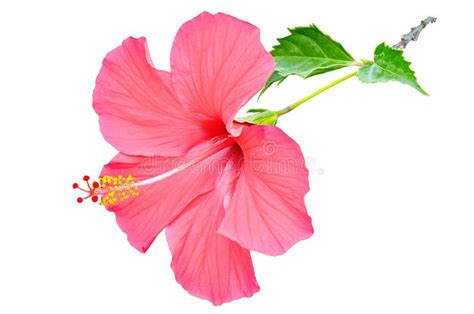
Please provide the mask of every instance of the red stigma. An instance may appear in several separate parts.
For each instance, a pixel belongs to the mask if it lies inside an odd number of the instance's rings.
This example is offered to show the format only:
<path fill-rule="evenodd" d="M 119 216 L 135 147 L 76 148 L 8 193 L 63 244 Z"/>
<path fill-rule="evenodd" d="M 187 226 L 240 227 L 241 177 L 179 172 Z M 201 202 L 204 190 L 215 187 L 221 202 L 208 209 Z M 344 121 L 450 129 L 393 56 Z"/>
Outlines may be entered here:
<path fill-rule="evenodd" d="M 91 198 L 92 202 L 96 202 L 99 200 L 99 196 L 98 196 L 100 188 L 100 184 L 96 181 L 92 182 L 92 187 L 89 182 L 90 178 L 90 177 L 86 175 L 82 177 L 84 181 L 85 181 L 87 186 L 85 187 L 80 187 L 78 183 L 73 183 L 72 188 L 74 189 L 78 189 L 86 193 L 86 197 L 78 197 L 77 200 L 78 203 L 82 203 L 85 199 Z"/>

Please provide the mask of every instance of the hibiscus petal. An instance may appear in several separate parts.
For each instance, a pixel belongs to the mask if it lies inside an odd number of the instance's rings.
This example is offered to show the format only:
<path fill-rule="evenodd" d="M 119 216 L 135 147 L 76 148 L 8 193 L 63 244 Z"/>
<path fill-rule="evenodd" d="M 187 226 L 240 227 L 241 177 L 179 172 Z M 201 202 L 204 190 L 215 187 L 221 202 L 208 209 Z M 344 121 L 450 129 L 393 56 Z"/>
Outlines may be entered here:
<path fill-rule="evenodd" d="M 172 47 L 171 57 L 172 81 L 181 103 L 192 111 L 202 113 L 215 120 L 222 120 L 227 126 L 228 131 L 232 132 L 231 123 L 238 110 L 263 87 L 274 68 L 274 60 L 262 45 L 259 38 L 259 29 L 251 24 L 221 13 L 214 15 L 204 12 L 183 25 L 177 34 Z"/>
<path fill-rule="evenodd" d="M 115 213 L 117 222 L 121 229 L 127 234 L 130 244 L 143 253 L 147 250 L 158 234 L 179 215 L 188 204 L 196 197 L 214 188 L 219 173 L 215 168 L 222 156 L 226 154 L 227 148 L 206 159 L 199 162 L 192 166 L 152 184 L 141 186 L 138 191 L 139 195 L 113 205 L 108 205 L 107 209 Z M 132 156 L 119 153 L 110 163 L 104 166 L 101 175 L 117 176 L 121 175 L 125 177 L 132 175 L 136 182 L 145 180 L 170 171 L 189 161 L 185 158 Z"/>
<path fill-rule="evenodd" d="M 122 45 L 110 52 L 103 61 L 103 65 L 97 78 L 93 96 L 93 107 L 100 117 L 100 127 L 105 139 L 122 153 L 134 155 L 143 155 L 180 156 L 191 147 L 202 140 L 210 137 L 205 127 L 206 123 L 197 123 L 193 117 L 186 113 L 178 102 L 171 87 L 169 74 L 165 72 L 154 69 L 150 59 L 145 38 L 136 39 L 131 37 L 123 41 Z"/>
<path fill-rule="evenodd" d="M 224 215 L 223 203 L 229 186 L 220 179 L 216 189 L 196 198 L 187 208 L 166 230 L 166 235 L 173 257 L 171 266 L 175 273 L 176 279 L 190 294 L 208 300 L 217 305 L 243 297 L 249 297 L 259 291 L 249 251 L 243 248 L 237 243 L 217 233 L 217 229 Z"/>
<path fill-rule="evenodd" d="M 251 126 L 245 125 L 241 135 L 235 139 L 242 150 L 244 158 L 241 164 L 241 171 L 231 200 L 226 208 L 226 213 L 218 232 L 237 242 L 245 248 L 270 255 L 281 255 L 297 242 L 313 235 L 313 228 L 304 203 L 304 197 L 309 189 L 308 178 L 308 171 L 305 166 L 303 156 L 297 143 L 276 127 L 270 126 Z"/>

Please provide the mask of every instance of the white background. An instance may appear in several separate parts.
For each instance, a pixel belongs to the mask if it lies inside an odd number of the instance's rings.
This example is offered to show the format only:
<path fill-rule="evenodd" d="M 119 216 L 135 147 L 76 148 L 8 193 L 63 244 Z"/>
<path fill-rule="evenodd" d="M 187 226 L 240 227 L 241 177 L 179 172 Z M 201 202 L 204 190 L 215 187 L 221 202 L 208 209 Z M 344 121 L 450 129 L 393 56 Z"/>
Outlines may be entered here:
<path fill-rule="evenodd" d="M 0 313 L 433 313 L 474 313 L 474 114 L 472 64 L 473 45 L 471 11 L 461 1 L 267 1 L 171 1 L 2 1 L 0 5 L 0 126 L 1 130 L 0 217 Z M 312 238 L 297 245 L 283 256 L 275 258 L 253 253 L 255 269 L 262 290 L 253 297 L 214 308 L 209 302 L 189 296 L 176 282 L 169 266 L 171 259 L 163 233 L 145 256 L 133 249 L 115 223 L 113 215 L 97 205 L 75 203 L 77 193 L 70 186 L 86 173 L 94 177 L 116 152 L 102 137 L 90 102 L 94 83 L 104 55 L 128 36 L 147 36 L 155 66 L 169 70 L 169 52 L 174 35 L 181 24 L 204 10 L 225 12 L 260 26 L 263 44 L 270 50 L 276 38 L 287 35 L 286 27 L 315 23 L 340 42 L 357 58 L 370 58 L 378 42 L 396 43 L 400 35 L 430 14 L 440 19 L 424 31 L 418 42 L 409 45 L 405 56 L 412 61 L 420 83 L 431 95 L 427 98 L 408 86 L 395 83 L 365 85 L 353 79 L 329 91 L 280 120 L 279 125 L 301 145 L 311 169 L 311 191 L 305 199 L 317 231 Z M 256 104 L 254 99 L 248 106 L 280 108 L 349 71 L 345 69 L 305 81 L 294 77 L 270 91 Z"/>

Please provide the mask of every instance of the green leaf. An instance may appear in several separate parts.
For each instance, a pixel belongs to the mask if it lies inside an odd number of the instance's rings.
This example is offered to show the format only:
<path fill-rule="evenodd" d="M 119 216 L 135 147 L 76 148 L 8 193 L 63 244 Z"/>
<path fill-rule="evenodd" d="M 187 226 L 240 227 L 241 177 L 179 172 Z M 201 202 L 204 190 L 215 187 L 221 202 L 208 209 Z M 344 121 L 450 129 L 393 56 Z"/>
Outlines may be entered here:
<path fill-rule="evenodd" d="M 345 67 L 355 65 L 356 63 L 352 56 L 345 50 L 341 44 L 335 41 L 321 31 L 313 24 L 307 27 L 297 27 L 289 30 L 291 34 L 286 37 L 278 39 L 279 44 L 273 47 L 271 53 L 276 63 L 275 72 L 271 75 L 262 91 L 262 93 L 270 87 L 273 83 L 277 82 L 281 83 L 285 78 L 291 75 L 297 75 L 303 78 L 307 78 L 319 74 Z"/>
<path fill-rule="evenodd" d="M 261 91 L 259 95 L 258 96 L 258 100 L 264 92 L 274 83 L 278 83 L 278 86 L 283 80 L 287 77 L 285 77 L 281 75 L 276 71 L 274 71 L 270 77 L 268 79 L 264 87 Z"/>
<path fill-rule="evenodd" d="M 390 47 L 384 43 L 382 43 L 376 47 L 374 54 L 374 62 L 359 69 L 357 73 L 358 78 L 363 82 L 368 83 L 395 81 L 412 86 L 423 94 L 428 96 L 428 93 L 421 88 L 416 79 L 415 74 L 409 67 L 411 63 L 405 60 L 403 56 L 403 52 L 399 50 Z"/>

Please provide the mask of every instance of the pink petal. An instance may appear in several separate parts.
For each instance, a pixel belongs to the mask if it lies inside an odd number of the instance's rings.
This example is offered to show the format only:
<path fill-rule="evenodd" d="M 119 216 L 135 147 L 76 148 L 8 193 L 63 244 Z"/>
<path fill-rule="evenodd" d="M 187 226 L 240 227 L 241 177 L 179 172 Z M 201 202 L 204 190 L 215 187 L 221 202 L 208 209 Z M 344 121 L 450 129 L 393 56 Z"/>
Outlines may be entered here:
<path fill-rule="evenodd" d="M 172 81 L 181 103 L 192 111 L 202 113 L 213 119 L 223 121 L 227 126 L 227 130 L 231 131 L 231 123 L 238 110 L 263 87 L 274 68 L 274 60 L 262 45 L 259 38 L 259 29 L 251 24 L 237 19 L 231 16 L 220 13 L 214 15 L 204 12 L 183 25 L 177 34 L 172 47 L 171 57 Z"/>
<path fill-rule="evenodd" d="M 208 300 L 217 305 L 243 297 L 249 297 L 259 291 L 249 251 L 243 248 L 235 242 L 217 233 L 217 229 L 224 214 L 223 204 L 228 188 L 228 184 L 222 181 L 232 180 L 231 176 L 227 175 L 227 179 L 222 179 L 218 182 L 216 190 L 211 191 L 196 198 L 187 208 L 185 212 L 166 229 L 166 235 L 173 257 L 171 266 L 175 273 L 176 279 L 190 294 Z"/>
<path fill-rule="evenodd" d="M 205 122 L 197 123 L 193 117 L 186 113 L 178 102 L 171 87 L 169 74 L 163 71 L 158 71 L 154 69 L 150 59 L 145 38 L 136 39 L 131 37 L 123 41 L 122 45 L 110 52 L 104 60 L 102 68 L 97 78 L 93 98 L 94 109 L 99 114 L 101 130 L 106 140 L 122 153 L 137 155 L 146 155 L 177 156 L 181 155 L 194 145 L 210 136 Z"/>
<path fill-rule="evenodd" d="M 271 255 L 277 255 L 282 254 L 298 241 L 308 238 L 313 234 L 313 228 L 304 203 L 304 197 L 309 189 L 308 178 L 308 171 L 305 166 L 303 156 L 297 143 L 276 127 L 270 126 L 251 126 L 245 125 L 241 135 L 235 139 L 242 150 L 244 155 L 240 175 L 234 193 L 226 210 L 225 216 L 219 228 L 219 233 L 223 234 L 248 249 Z"/>
<path fill-rule="evenodd" d="M 140 251 L 145 252 L 160 232 L 177 217 L 194 198 L 214 188 L 217 179 L 220 171 L 216 171 L 214 163 L 217 163 L 229 149 L 225 149 L 213 156 L 197 163 L 193 166 L 176 173 L 153 184 L 141 186 L 137 197 L 131 197 L 126 201 L 107 206 L 107 209 L 115 213 L 117 222 L 122 230 L 127 234 L 130 244 Z M 153 157 L 134 156 L 119 154 L 103 168 L 101 176 L 107 175 L 114 176 L 121 175 L 125 177 L 132 175 L 137 182 L 165 173 L 188 161 L 187 158 L 179 158 L 152 156 Z"/>

